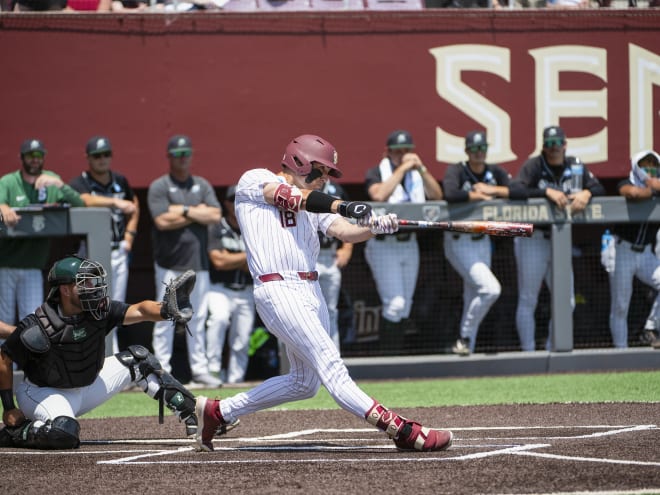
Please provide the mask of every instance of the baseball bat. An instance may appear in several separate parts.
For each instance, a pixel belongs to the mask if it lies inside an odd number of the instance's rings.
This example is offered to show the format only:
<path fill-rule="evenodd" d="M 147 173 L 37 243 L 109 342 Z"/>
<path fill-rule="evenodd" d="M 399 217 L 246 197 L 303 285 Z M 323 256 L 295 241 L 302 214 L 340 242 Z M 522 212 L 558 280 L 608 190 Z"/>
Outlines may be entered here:
<path fill-rule="evenodd" d="M 504 237 L 531 237 L 533 230 L 533 224 L 527 223 L 523 223 L 496 221 L 453 221 L 441 222 L 416 220 L 398 219 L 399 226 L 408 226 L 423 229 L 434 229 L 475 234 L 483 234 Z"/>

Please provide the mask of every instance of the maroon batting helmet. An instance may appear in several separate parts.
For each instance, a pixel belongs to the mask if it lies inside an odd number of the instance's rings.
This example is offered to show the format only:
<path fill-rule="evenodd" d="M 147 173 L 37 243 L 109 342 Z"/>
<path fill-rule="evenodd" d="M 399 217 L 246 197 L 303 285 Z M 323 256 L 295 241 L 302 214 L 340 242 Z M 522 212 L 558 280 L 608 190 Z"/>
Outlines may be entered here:
<path fill-rule="evenodd" d="M 282 165 L 294 172 L 298 175 L 303 176 L 310 174 L 313 168 L 311 163 L 316 162 L 322 165 L 330 168 L 329 175 L 338 179 L 343 175 L 337 166 L 338 156 L 335 147 L 330 143 L 321 137 L 313 135 L 301 135 L 290 142 L 285 151 L 282 161 Z"/>

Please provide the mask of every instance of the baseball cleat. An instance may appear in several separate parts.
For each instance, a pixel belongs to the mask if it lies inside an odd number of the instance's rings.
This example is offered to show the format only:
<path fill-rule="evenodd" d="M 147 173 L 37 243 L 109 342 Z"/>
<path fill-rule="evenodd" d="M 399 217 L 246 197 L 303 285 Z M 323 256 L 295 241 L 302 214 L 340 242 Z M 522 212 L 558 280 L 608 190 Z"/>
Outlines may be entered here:
<path fill-rule="evenodd" d="M 470 354 L 470 346 L 469 348 L 470 343 L 469 339 L 459 338 L 456 342 L 452 347 L 452 352 L 457 355 L 466 356 Z"/>
<path fill-rule="evenodd" d="M 414 450 L 425 452 L 446 450 L 451 446 L 453 438 L 452 432 L 448 430 L 442 430 L 425 427 L 416 422 L 406 420 L 398 434 L 393 440 L 398 449 L 407 451 Z"/>
<path fill-rule="evenodd" d="M 219 426 L 216 430 L 215 437 L 219 437 L 226 434 L 230 431 L 236 427 L 240 425 L 240 419 L 237 419 L 230 423 L 224 423 Z"/>
<path fill-rule="evenodd" d="M 219 427 L 225 424 L 219 409 L 220 400 L 211 400 L 203 396 L 197 396 L 195 409 L 198 419 L 198 429 L 195 438 L 198 447 L 198 451 L 205 451 L 209 452 L 214 450 L 213 445 L 213 439 Z"/>
<path fill-rule="evenodd" d="M 190 437 L 194 437 L 197 433 L 198 427 L 198 423 L 197 419 L 196 414 L 192 414 L 188 417 L 184 421 L 186 432 L 186 436 L 190 438 Z"/>
<path fill-rule="evenodd" d="M 653 346 L 651 347 L 658 348 L 655 346 L 660 346 L 660 338 L 657 331 L 652 329 L 644 329 L 640 335 L 640 342 L 643 344 Z"/>

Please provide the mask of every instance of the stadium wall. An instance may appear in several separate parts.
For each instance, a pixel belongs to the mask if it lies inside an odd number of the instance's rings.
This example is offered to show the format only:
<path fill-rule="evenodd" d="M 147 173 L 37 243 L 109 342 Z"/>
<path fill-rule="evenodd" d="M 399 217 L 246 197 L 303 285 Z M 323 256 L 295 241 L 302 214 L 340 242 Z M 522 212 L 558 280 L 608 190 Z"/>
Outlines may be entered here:
<path fill-rule="evenodd" d="M 550 11 L 541 9 L 509 12 L 469 9 L 431 9 L 407 12 L 334 12 L 142 14 L 0 14 L 0 65 L 3 77 L 0 161 L 4 172 L 17 168 L 20 141 L 33 136 L 43 139 L 49 150 L 47 165 L 68 180 L 85 168 L 84 144 L 92 134 L 109 135 L 115 149 L 114 169 L 127 175 L 134 187 L 143 188 L 166 171 L 165 144 L 170 135 L 183 132 L 191 136 L 196 150 L 194 170 L 220 188 L 236 181 L 246 168 L 276 166 L 285 144 L 295 135 L 312 132 L 325 136 L 337 146 L 346 183 L 363 183 L 365 170 L 377 162 L 387 134 L 397 127 L 411 130 L 427 166 L 441 179 L 447 164 L 463 158 L 463 135 L 474 128 L 487 129 L 490 143 L 489 161 L 501 163 L 513 174 L 527 157 L 537 152 L 543 126 L 553 123 L 563 125 L 569 137 L 569 152 L 579 155 L 601 179 L 626 176 L 631 153 L 643 148 L 660 148 L 660 53 L 657 42 L 660 9 L 623 10 Z"/>

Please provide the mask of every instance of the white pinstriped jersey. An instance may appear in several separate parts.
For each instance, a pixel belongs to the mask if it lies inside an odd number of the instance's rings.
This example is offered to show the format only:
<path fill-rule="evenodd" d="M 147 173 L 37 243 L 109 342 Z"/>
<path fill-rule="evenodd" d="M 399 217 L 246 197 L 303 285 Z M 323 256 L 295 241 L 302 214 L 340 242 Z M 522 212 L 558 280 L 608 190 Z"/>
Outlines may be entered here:
<path fill-rule="evenodd" d="M 340 216 L 336 214 L 320 214 L 303 211 L 296 213 L 281 210 L 265 201 L 263 194 L 263 185 L 274 182 L 285 182 L 284 178 L 266 169 L 253 169 L 244 173 L 240 179 L 236 190 L 235 201 L 235 211 L 246 246 L 248 267 L 254 279 L 263 274 L 291 271 L 298 272 L 315 270 L 319 249 L 318 231 L 325 233 L 330 225 Z"/>

